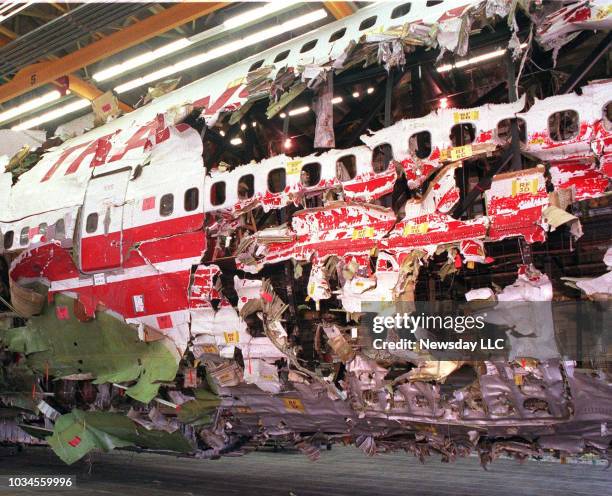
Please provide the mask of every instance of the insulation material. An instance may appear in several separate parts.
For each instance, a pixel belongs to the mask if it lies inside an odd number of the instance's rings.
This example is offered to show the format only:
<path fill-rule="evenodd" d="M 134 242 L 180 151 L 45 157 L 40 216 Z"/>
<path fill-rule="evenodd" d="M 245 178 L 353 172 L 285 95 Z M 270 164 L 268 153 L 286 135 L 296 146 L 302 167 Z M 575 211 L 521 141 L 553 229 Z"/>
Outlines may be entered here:
<path fill-rule="evenodd" d="M 332 102 L 333 96 L 333 78 L 332 73 L 329 73 L 326 79 L 319 89 L 315 98 L 313 108 L 316 115 L 316 121 L 314 143 L 314 148 L 333 148 L 335 144 L 333 121 L 333 106 Z"/>
<path fill-rule="evenodd" d="M 247 384 L 254 384 L 262 390 L 274 394 L 278 394 L 282 388 L 279 380 L 277 367 L 262 359 L 250 358 L 245 359 L 244 380 Z"/>
<path fill-rule="evenodd" d="M 582 291 L 591 299 L 597 301 L 609 301 L 612 297 L 612 247 L 609 247 L 606 252 L 603 260 L 607 267 L 608 272 L 600 276 L 592 278 L 577 278 L 563 277 L 567 284 Z"/>
<path fill-rule="evenodd" d="M 313 262 L 307 287 L 308 296 L 316 302 L 318 309 L 320 300 L 331 298 L 331 293 L 324 265 L 319 261 L 314 263 Z"/>

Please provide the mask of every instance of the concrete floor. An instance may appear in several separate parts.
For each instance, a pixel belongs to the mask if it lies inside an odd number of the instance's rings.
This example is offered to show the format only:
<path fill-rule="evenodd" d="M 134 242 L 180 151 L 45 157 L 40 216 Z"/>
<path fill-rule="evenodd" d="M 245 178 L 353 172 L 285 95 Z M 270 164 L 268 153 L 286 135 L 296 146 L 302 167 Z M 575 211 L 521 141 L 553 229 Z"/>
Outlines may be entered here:
<path fill-rule="evenodd" d="M 423 466 L 414 458 L 405 454 L 381 455 L 370 459 L 355 449 L 334 447 L 332 451 L 324 451 L 319 462 L 311 462 L 302 454 L 294 452 L 256 452 L 240 458 L 223 458 L 217 461 L 185 459 L 155 455 L 118 452 L 108 454 L 94 453 L 91 475 L 87 473 L 88 467 L 83 461 L 67 468 L 52 452 L 42 448 L 29 448 L 16 455 L 0 454 L 0 475 L 77 475 L 77 489 L 49 490 L 0 488 L 0 494 L 48 494 L 74 496 L 114 495 L 165 496 L 175 495 L 305 496 L 321 495 L 332 496 L 442 495 L 465 496 L 536 496 L 557 495 L 604 496 L 612 493 L 612 470 L 604 470 L 603 466 L 532 462 L 520 463 L 509 460 L 497 460 L 484 472 L 476 458 L 461 459 L 456 464 L 442 464 L 433 457 Z"/>

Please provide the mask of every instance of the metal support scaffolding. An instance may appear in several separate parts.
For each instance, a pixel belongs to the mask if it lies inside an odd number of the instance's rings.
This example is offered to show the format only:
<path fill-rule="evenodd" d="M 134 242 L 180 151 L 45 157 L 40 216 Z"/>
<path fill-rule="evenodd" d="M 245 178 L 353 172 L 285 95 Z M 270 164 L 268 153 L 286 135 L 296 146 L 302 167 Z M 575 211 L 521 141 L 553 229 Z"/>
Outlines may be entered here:
<path fill-rule="evenodd" d="M 560 89 L 559 93 L 563 94 L 571 92 L 603 55 L 607 54 L 612 44 L 612 32 L 609 32 L 605 37 L 576 69 Z"/>

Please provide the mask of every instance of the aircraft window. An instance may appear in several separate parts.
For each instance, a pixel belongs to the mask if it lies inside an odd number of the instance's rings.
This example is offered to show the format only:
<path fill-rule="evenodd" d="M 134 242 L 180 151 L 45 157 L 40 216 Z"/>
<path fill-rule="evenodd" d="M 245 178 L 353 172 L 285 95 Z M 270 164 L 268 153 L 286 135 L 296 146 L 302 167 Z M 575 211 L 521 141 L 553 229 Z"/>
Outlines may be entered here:
<path fill-rule="evenodd" d="M 88 215 L 86 219 L 86 232 L 89 233 L 93 233 L 97 230 L 98 224 L 98 213 L 94 212 Z"/>
<path fill-rule="evenodd" d="M 320 182 L 321 170 L 321 165 L 318 163 L 310 163 L 303 166 L 300 173 L 300 181 L 302 185 L 307 186 L 316 186 Z"/>
<path fill-rule="evenodd" d="M 548 128 L 550 137 L 554 141 L 563 141 L 571 139 L 577 136 L 579 131 L 579 116 L 577 112 L 573 110 L 563 110 L 565 111 L 556 112 L 549 116 L 548 121 Z"/>
<path fill-rule="evenodd" d="M 612 101 L 608 102 L 604 108 L 603 113 L 603 118 L 604 128 L 608 131 L 612 131 Z"/>
<path fill-rule="evenodd" d="M 300 53 L 305 53 L 313 49 L 316 45 L 318 40 L 316 39 L 314 40 L 312 40 L 304 44 L 300 50 Z"/>
<path fill-rule="evenodd" d="M 336 160 L 336 177 L 341 181 L 347 181 L 354 178 L 357 174 L 356 165 L 356 160 L 355 155 L 346 155 Z"/>
<path fill-rule="evenodd" d="M 54 235 L 55 239 L 61 239 L 65 238 L 65 226 L 64 219 L 59 219 L 54 225 L 54 230 L 55 234 Z"/>
<path fill-rule="evenodd" d="M 409 13 L 411 8 L 411 3 L 406 3 L 398 6 L 392 11 L 391 15 L 391 19 L 395 19 L 401 17 L 402 17 Z"/>
<path fill-rule="evenodd" d="M 269 172 L 268 177 L 268 188 L 269 192 L 274 193 L 278 193 L 283 191 L 286 185 L 286 170 L 283 168 L 277 168 Z"/>
<path fill-rule="evenodd" d="M 431 153 L 431 135 L 429 131 L 423 131 L 413 134 L 409 139 L 409 148 L 411 155 L 415 156 L 420 159 L 424 159 L 429 157 Z"/>
<path fill-rule="evenodd" d="M 392 148 L 390 144 L 386 143 L 381 144 L 374 148 L 372 155 L 372 163 L 373 169 L 375 173 L 379 173 L 383 172 L 387 169 L 389 164 L 393 157 Z"/>
<path fill-rule="evenodd" d="M 498 123 L 497 128 L 497 136 L 502 142 L 509 143 L 511 140 L 511 119 L 503 119 Z M 526 143 L 526 124 L 524 120 L 518 117 L 517 122 L 518 122 L 519 138 L 522 143 Z"/>
<path fill-rule="evenodd" d="M 24 246 L 28 244 L 29 238 L 29 227 L 25 227 L 21 230 L 19 242 L 21 246 Z"/>
<path fill-rule="evenodd" d="M 344 36 L 346 32 L 346 28 L 342 28 L 342 29 L 336 31 L 330 36 L 329 41 L 330 42 L 334 42 L 344 37 Z"/>
<path fill-rule="evenodd" d="M 263 65 L 264 61 L 264 59 L 262 59 L 252 64 L 249 68 L 248 72 L 250 72 L 258 69 Z"/>
<path fill-rule="evenodd" d="M 184 196 L 184 208 L 187 213 L 194 210 L 198 208 L 199 202 L 199 192 L 198 188 L 191 188 L 186 190 Z"/>
<path fill-rule="evenodd" d="M 360 23 L 359 27 L 359 31 L 362 31 L 371 27 L 375 25 L 377 18 L 377 16 L 372 16 L 368 18 L 367 18 Z"/>
<path fill-rule="evenodd" d="M 13 243 L 14 239 L 14 232 L 15 231 L 11 230 L 5 233 L 3 243 L 4 249 L 10 249 Z"/>
<path fill-rule="evenodd" d="M 470 123 L 460 123 L 454 125 L 451 129 L 450 135 L 450 139 L 453 147 L 463 146 L 471 143 L 475 140 L 476 129 L 474 125 Z"/>
<path fill-rule="evenodd" d="M 166 194 L 161 197 L 160 202 L 159 212 L 161 216 L 168 216 L 172 214 L 174 205 L 174 199 L 173 194 Z"/>
<path fill-rule="evenodd" d="M 241 177 L 238 183 L 237 192 L 239 200 L 244 200 L 253 197 L 254 193 L 254 174 L 248 174 Z"/>
<path fill-rule="evenodd" d="M 211 186 L 210 193 L 211 203 L 213 206 L 217 206 L 221 205 L 225 203 L 226 197 L 226 183 L 222 181 L 215 183 Z"/>
<path fill-rule="evenodd" d="M 45 235 L 46 234 L 48 225 L 45 223 L 41 223 L 38 228 L 38 234 L 43 235 Z"/>
<path fill-rule="evenodd" d="M 282 61 L 286 59 L 288 56 L 290 52 L 290 50 L 285 50 L 276 55 L 276 56 L 273 61 L 273 63 L 277 63 Z"/>
<path fill-rule="evenodd" d="M 428 0 L 426 3 L 426 7 L 430 7 L 438 5 L 444 2 L 442 1 L 444 0 Z"/>

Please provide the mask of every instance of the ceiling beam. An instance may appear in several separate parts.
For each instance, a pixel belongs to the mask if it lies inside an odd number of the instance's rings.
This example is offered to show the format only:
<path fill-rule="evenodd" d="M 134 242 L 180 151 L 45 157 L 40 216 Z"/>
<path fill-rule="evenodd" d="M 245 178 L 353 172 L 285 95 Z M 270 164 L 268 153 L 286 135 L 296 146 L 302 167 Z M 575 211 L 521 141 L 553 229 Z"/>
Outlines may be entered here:
<path fill-rule="evenodd" d="M 83 80 L 74 74 L 70 74 L 68 78 L 69 83 L 68 87 L 72 92 L 81 97 L 91 101 L 105 93 L 95 86 Z M 117 105 L 126 113 L 130 112 L 134 109 L 120 100 Z M 5 28 L 6 33 L 7 32 L 11 39 L 15 39 L 19 36 L 12 31 Z M 46 57 L 51 60 L 59 60 L 56 56 L 50 55 Z M 57 86 L 63 86 L 56 80 L 52 82 Z"/>
<path fill-rule="evenodd" d="M 211 3 L 188 3 L 178 4 L 128 27 L 56 60 L 37 63 L 21 69 L 10 82 L 0 86 L 0 104 L 36 88 L 52 82 L 79 69 L 122 51 L 127 48 L 137 45 L 151 38 L 215 11 L 225 6 L 228 2 L 213 2 Z"/>
<path fill-rule="evenodd" d="M 348 16 L 353 14 L 355 11 L 352 6 L 348 2 L 340 1 L 330 1 L 326 2 L 323 2 L 328 11 L 337 19 L 341 19 Z"/>

